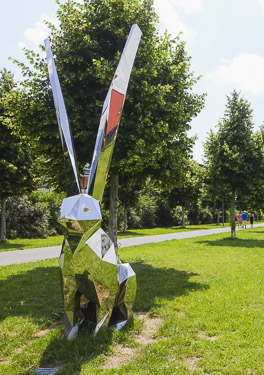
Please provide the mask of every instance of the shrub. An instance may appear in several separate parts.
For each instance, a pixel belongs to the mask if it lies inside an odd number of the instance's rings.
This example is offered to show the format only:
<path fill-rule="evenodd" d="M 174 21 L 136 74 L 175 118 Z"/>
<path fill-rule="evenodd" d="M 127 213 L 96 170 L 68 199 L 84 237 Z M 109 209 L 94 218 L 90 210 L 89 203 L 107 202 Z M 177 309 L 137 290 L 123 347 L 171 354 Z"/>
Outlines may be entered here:
<path fill-rule="evenodd" d="M 65 195 L 52 192 L 36 191 L 27 196 L 9 198 L 7 201 L 7 238 L 43 238 L 61 233 L 60 225 L 58 224 L 59 212 L 59 208 Z"/>
<path fill-rule="evenodd" d="M 178 226 L 182 225 L 182 208 L 181 206 L 177 206 L 172 210 L 173 224 L 174 225 Z M 185 225 L 187 225 L 189 224 L 188 217 L 188 211 L 185 211 L 185 215 L 184 213 L 185 219 Z"/>
<path fill-rule="evenodd" d="M 59 216 L 59 209 L 63 199 L 66 195 L 63 193 L 57 193 L 53 191 L 50 192 L 36 191 L 32 193 L 31 192 L 30 197 L 29 197 L 33 204 L 39 202 L 45 205 L 49 211 L 49 235 L 54 235 L 61 234 L 61 228 L 58 222 Z"/>
<path fill-rule="evenodd" d="M 43 203 L 39 202 L 34 203 L 30 200 L 28 196 L 24 195 L 25 196 L 9 198 L 7 201 L 7 238 L 44 238 L 48 236 L 50 231 L 49 228 L 49 223 L 50 213 L 47 207 Z"/>

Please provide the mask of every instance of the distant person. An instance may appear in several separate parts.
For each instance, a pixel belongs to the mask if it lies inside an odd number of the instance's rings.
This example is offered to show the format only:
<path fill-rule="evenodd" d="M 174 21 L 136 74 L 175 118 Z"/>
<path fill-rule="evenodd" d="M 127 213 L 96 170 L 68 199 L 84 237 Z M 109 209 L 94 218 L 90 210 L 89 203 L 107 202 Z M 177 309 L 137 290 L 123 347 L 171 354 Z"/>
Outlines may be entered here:
<path fill-rule="evenodd" d="M 250 215 L 250 220 L 251 228 L 253 228 L 253 223 L 254 217 L 252 213 Z"/>
<path fill-rule="evenodd" d="M 245 210 L 242 214 L 242 218 L 243 228 L 246 228 L 247 220 L 248 215 L 247 214 Z"/>
<path fill-rule="evenodd" d="M 240 228 L 242 224 L 242 216 L 240 211 L 237 215 L 237 218 L 238 228 Z"/>

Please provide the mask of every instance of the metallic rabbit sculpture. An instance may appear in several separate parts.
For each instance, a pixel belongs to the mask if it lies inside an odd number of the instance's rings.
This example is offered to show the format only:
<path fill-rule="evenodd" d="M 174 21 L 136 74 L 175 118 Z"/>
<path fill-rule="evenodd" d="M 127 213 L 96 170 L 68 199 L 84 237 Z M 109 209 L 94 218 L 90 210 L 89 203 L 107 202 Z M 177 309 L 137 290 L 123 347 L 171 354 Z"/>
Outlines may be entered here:
<path fill-rule="evenodd" d="M 70 172 L 70 180 L 68 186 L 68 197 L 63 200 L 60 212 L 60 223 L 64 231 L 64 240 L 60 257 L 60 263 L 62 274 L 63 293 L 65 314 L 65 331 L 69 340 L 75 337 L 81 324 L 93 327 L 95 335 L 103 324 L 120 329 L 125 325 L 131 313 L 136 293 L 136 276 L 131 266 L 127 263 L 122 264 L 115 249 L 114 245 L 108 236 L 101 228 L 102 217 L 100 207 L 112 155 L 128 84 L 141 36 L 141 31 L 137 25 L 133 25 L 105 100 L 102 111 L 90 172 L 86 194 L 81 194 L 80 186 L 70 128 L 54 61 L 48 39 L 45 40 L 48 68 L 62 144 L 64 149 L 69 154 L 67 173 Z"/>

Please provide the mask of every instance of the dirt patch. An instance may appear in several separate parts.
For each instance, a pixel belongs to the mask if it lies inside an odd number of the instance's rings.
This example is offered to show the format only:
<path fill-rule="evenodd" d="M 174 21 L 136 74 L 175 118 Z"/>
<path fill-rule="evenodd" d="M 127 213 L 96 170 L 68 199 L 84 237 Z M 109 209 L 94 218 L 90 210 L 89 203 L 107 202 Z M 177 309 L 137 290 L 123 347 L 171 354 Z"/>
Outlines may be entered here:
<path fill-rule="evenodd" d="M 144 327 L 142 333 L 137 337 L 135 341 L 140 344 L 140 345 L 145 346 L 154 342 L 158 340 L 157 338 L 153 338 L 153 334 L 157 331 L 160 325 L 162 324 L 163 320 L 159 318 L 149 318 L 147 314 L 143 313 L 138 313 L 140 314 L 136 314 L 141 321 L 142 319 Z"/>
<path fill-rule="evenodd" d="M 17 337 L 18 335 L 18 333 L 13 331 L 8 331 L 10 332 L 7 332 L 4 334 L 12 337 Z"/>
<path fill-rule="evenodd" d="M 49 330 L 50 329 L 46 329 L 44 330 L 43 330 L 36 332 L 32 334 L 32 337 L 37 338 L 39 338 L 45 336 L 46 334 Z"/>
<path fill-rule="evenodd" d="M 114 346 L 114 354 L 107 356 L 107 362 L 101 368 L 106 369 L 116 368 L 121 366 L 129 362 L 132 358 L 140 353 L 140 348 L 127 347 L 119 344 Z M 157 338 L 153 338 L 153 334 L 157 331 L 160 325 L 162 324 L 163 320 L 159 318 L 151 318 L 145 313 L 137 313 L 138 318 L 143 321 L 143 329 L 141 333 L 135 340 L 142 347 L 150 344 L 158 340 Z"/>
<path fill-rule="evenodd" d="M 9 363 L 8 359 L 1 359 L 0 362 L 0 364 L 4 365 Z"/>
<path fill-rule="evenodd" d="M 32 334 L 32 338 L 40 338 L 44 336 L 48 332 L 52 329 L 56 327 L 61 324 L 63 323 L 61 322 L 54 322 L 49 328 L 36 332 Z M 25 344 L 15 350 L 15 352 L 16 354 L 20 354 L 26 347 L 29 344 Z"/>
<path fill-rule="evenodd" d="M 216 336 L 210 336 L 206 335 L 202 330 L 200 333 L 199 331 L 198 337 L 202 339 L 205 339 L 210 341 L 214 341 L 218 339 L 218 337 Z"/>
<path fill-rule="evenodd" d="M 122 345 L 118 344 L 114 346 L 114 353 L 111 355 L 107 357 L 107 361 L 102 367 L 103 369 L 107 369 L 116 368 L 121 366 L 127 363 L 135 356 L 139 354 L 140 350 L 137 348 L 126 347 Z"/>
<path fill-rule="evenodd" d="M 185 366 L 191 371 L 193 371 L 197 369 L 197 365 L 196 365 L 200 358 L 196 357 L 192 357 L 194 358 L 186 358 L 184 362 Z"/>
<path fill-rule="evenodd" d="M 49 328 L 36 332 L 31 335 L 33 336 L 31 337 L 38 338 L 45 336 L 47 332 L 48 332 L 52 329 L 57 327 L 57 326 L 62 324 L 62 322 L 54 322 Z"/>
<path fill-rule="evenodd" d="M 25 349 L 27 345 L 25 345 L 27 344 L 23 345 L 15 350 L 15 353 L 18 354 L 19 354 Z"/>

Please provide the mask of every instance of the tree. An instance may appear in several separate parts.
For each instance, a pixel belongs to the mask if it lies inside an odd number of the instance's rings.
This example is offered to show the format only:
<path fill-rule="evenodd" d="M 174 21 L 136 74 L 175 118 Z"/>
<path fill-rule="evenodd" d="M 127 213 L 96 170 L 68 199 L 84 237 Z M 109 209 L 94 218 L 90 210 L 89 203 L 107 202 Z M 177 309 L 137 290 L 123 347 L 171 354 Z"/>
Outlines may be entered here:
<path fill-rule="evenodd" d="M 210 133 L 205 145 L 205 154 L 209 181 L 219 198 L 227 195 L 231 196 L 231 237 L 235 239 L 235 200 L 237 194 L 248 194 L 253 185 L 257 171 L 256 167 L 262 157 L 255 146 L 253 136 L 252 110 L 248 101 L 242 97 L 241 98 L 239 92 L 233 91 L 227 99 L 226 111 L 223 118 L 219 121 L 217 133 Z"/>
<path fill-rule="evenodd" d="M 255 158 L 254 162 L 254 166 L 255 172 L 252 181 L 251 188 L 246 197 L 239 197 L 241 204 L 240 206 L 241 208 L 243 203 L 245 208 L 246 207 L 252 211 L 256 211 L 258 215 L 260 209 L 264 207 L 264 197 L 263 193 L 264 187 L 264 126 L 262 125 L 258 131 L 253 134 L 254 156 Z"/>
<path fill-rule="evenodd" d="M 185 209 L 187 209 L 191 206 L 193 206 L 197 203 L 200 193 L 201 186 L 202 180 L 201 178 L 202 174 L 201 169 L 197 163 L 192 161 L 193 162 L 187 161 L 183 167 L 185 174 L 183 179 L 178 183 L 176 187 L 174 187 L 170 194 L 170 202 L 172 208 L 179 204 L 182 208 L 182 226 L 184 227 L 186 226 L 185 221 Z"/>
<path fill-rule="evenodd" d="M 15 105 L 20 96 L 20 92 L 16 88 L 12 74 L 6 70 L 2 70 L 0 73 L 0 152 L 1 156 L 0 163 L 0 173 L 1 177 L 0 182 L 1 214 L 1 240 L 2 242 L 6 241 L 6 201 L 8 197 L 12 197 L 28 191 L 31 191 L 33 187 L 32 170 L 32 160 L 30 154 L 30 148 L 28 144 L 28 141 L 19 135 L 19 130 L 15 128 L 13 118 L 13 113 L 12 109 Z"/>
<path fill-rule="evenodd" d="M 91 2 L 85 1 L 83 5 L 68 0 L 65 4 L 61 4 L 57 13 L 60 23 L 59 30 L 50 24 L 52 49 L 56 57 L 56 64 L 72 128 L 77 156 L 81 166 L 91 161 L 102 104 L 132 23 L 137 23 L 143 32 L 142 38 L 131 77 L 110 171 L 111 191 L 112 200 L 110 214 L 110 224 L 115 223 L 117 210 L 118 186 L 138 185 L 148 176 L 152 176 L 171 188 L 180 178 L 182 161 L 189 157 L 194 140 L 188 137 L 187 132 L 191 121 L 203 107 L 204 96 L 190 92 L 197 80 L 190 71 L 190 60 L 185 51 L 185 45 L 178 38 L 172 39 L 166 34 L 159 39 L 155 26 L 158 18 L 154 11 L 153 0 L 95 0 Z M 54 135 L 55 123 L 55 115 L 50 91 L 48 90 L 47 71 L 44 60 L 33 52 L 26 51 L 27 56 L 38 73 L 34 73 L 21 63 L 25 76 L 25 95 L 22 114 L 29 121 L 27 130 L 33 137 L 38 134 L 38 152 L 46 155 L 48 174 L 57 187 L 63 179 L 61 175 L 62 163 L 58 155 L 58 132 Z M 115 238 L 115 234 L 110 227 L 110 232 Z"/>

